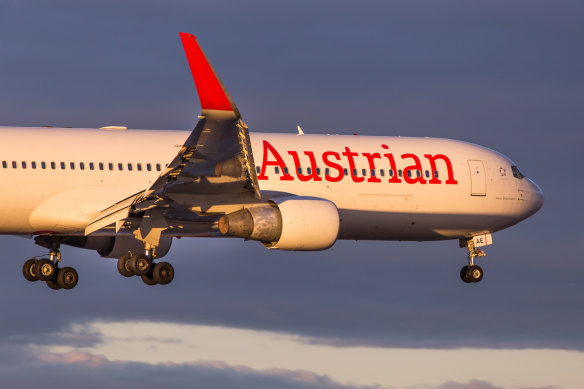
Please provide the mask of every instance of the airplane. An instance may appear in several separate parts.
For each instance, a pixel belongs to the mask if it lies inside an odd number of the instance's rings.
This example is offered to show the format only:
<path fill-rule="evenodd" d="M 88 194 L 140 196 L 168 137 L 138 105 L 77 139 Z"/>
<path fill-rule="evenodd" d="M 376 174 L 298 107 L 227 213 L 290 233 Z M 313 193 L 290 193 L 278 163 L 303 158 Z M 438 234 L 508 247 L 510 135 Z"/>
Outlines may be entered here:
<path fill-rule="evenodd" d="M 309 135 L 298 128 L 298 133 L 251 133 L 233 101 L 193 34 L 179 33 L 201 103 L 201 113 L 193 131 L 130 130 L 119 125 L 93 129 L 24 127 L 0 127 L 1 148 L 0 169 L 0 203 L 9 205 L 0 209 L 0 233 L 34 238 L 35 243 L 47 249 L 49 254 L 27 260 L 21 269 L 26 280 L 44 282 L 52 289 L 72 289 L 78 284 L 78 272 L 72 267 L 61 267 L 61 244 L 96 251 L 101 257 L 116 258 L 118 271 L 124 277 L 139 276 L 146 285 L 166 285 L 175 278 L 172 264 L 158 260 L 168 254 L 173 237 L 233 237 L 260 242 L 269 249 L 304 251 L 328 249 L 338 240 L 426 241 L 457 240 L 469 253 L 459 276 L 466 283 L 477 283 L 483 278 L 483 270 L 474 260 L 485 255 L 481 247 L 492 243 L 492 233 L 508 228 L 536 213 L 545 202 L 541 188 L 522 174 L 514 162 L 496 151 L 459 140 L 386 136 Z"/>

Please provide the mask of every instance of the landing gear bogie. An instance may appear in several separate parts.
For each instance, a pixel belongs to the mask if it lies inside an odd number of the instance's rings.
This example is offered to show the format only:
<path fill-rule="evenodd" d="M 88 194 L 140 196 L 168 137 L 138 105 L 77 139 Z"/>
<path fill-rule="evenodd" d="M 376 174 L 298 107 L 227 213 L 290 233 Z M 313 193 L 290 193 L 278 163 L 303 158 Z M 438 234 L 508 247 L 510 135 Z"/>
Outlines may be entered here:
<path fill-rule="evenodd" d="M 25 279 L 29 281 L 44 281 L 48 287 L 54 290 L 65 289 L 72 289 L 78 284 L 78 273 L 74 268 L 70 267 L 59 268 L 59 264 L 61 260 L 61 255 L 58 249 L 59 245 L 58 239 L 54 239 L 48 258 L 38 258 L 34 257 L 26 261 L 23 265 L 22 271 Z"/>
<path fill-rule="evenodd" d="M 117 267 L 120 274 L 125 277 L 139 276 L 145 284 L 150 286 L 157 285 L 168 285 L 174 278 L 175 272 L 173 266 L 167 262 L 154 263 L 147 255 L 143 254 L 144 255 L 127 255 L 119 258 Z"/>

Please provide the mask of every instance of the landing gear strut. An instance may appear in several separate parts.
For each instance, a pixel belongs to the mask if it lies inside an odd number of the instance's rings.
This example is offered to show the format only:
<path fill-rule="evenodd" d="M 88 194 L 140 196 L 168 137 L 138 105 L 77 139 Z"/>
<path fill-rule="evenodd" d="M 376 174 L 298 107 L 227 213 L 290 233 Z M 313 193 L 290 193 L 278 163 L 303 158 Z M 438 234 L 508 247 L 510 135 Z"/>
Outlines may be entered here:
<path fill-rule="evenodd" d="M 462 280 L 466 283 L 477 283 L 482 280 L 484 274 L 482 268 L 474 263 L 475 258 L 482 257 L 486 255 L 484 252 L 476 247 L 472 238 L 464 240 L 461 239 L 461 247 L 467 246 L 468 252 L 468 265 L 463 267 L 460 272 L 460 276 Z"/>
<path fill-rule="evenodd" d="M 24 278 L 31 282 L 38 281 L 44 281 L 50 289 L 72 289 L 78 284 L 78 274 L 74 268 L 70 267 L 59 268 L 59 265 L 61 257 L 57 242 L 51 250 L 48 258 L 42 258 L 38 259 L 34 257 L 26 261 L 23 266 L 22 270 Z"/>

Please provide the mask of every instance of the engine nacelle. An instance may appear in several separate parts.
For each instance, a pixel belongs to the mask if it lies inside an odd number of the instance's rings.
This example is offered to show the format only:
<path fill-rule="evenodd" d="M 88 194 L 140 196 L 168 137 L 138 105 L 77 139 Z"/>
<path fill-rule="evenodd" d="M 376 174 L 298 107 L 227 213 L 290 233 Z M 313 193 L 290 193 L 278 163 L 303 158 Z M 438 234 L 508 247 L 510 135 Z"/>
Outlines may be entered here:
<path fill-rule="evenodd" d="M 107 258 L 118 258 L 130 252 L 134 254 L 144 252 L 144 244 L 140 241 L 136 239 L 131 235 L 120 235 L 113 237 L 96 236 L 78 237 L 69 237 L 61 243 L 84 249 L 96 250 L 100 256 Z M 172 237 L 161 237 L 160 243 L 155 252 L 155 257 L 160 258 L 166 255 L 170 249 L 172 241 Z"/>
<path fill-rule="evenodd" d="M 269 204 L 247 208 L 224 216 L 219 220 L 219 229 L 222 234 L 260 241 L 267 247 L 271 249 L 308 251 L 315 250 L 323 250 L 332 246 L 337 239 L 340 223 L 338 211 L 334 203 L 324 199 L 305 197 L 284 197 L 271 200 Z"/>

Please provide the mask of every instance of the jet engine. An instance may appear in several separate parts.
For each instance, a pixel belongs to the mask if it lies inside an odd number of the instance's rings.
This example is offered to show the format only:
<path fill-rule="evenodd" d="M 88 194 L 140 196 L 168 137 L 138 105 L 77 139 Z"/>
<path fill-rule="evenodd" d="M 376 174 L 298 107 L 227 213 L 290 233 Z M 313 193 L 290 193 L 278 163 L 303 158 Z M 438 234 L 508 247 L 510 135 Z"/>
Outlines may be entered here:
<path fill-rule="evenodd" d="M 306 197 L 284 197 L 271 200 L 266 204 L 245 208 L 221 217 L 219 224 L 219 229 L 222 234 L 242 238 L 261 241 L 266 247 L 273 249 L 301 251 L 322 250 L 329 248 L 335 243 L 338 235 L 340 223 L 338 211 L 334 203 L 325 199 Z"/>

